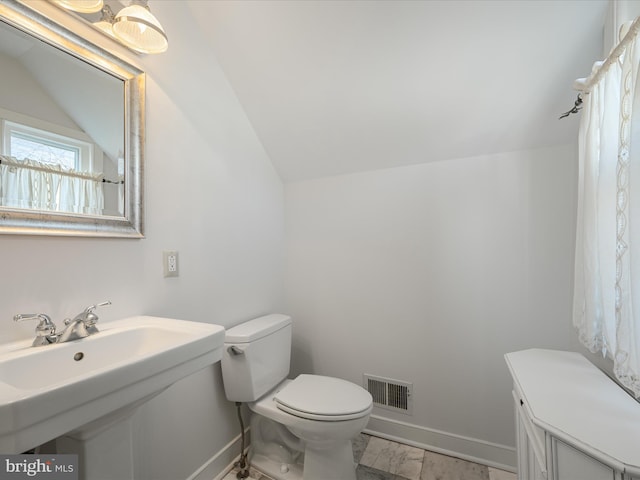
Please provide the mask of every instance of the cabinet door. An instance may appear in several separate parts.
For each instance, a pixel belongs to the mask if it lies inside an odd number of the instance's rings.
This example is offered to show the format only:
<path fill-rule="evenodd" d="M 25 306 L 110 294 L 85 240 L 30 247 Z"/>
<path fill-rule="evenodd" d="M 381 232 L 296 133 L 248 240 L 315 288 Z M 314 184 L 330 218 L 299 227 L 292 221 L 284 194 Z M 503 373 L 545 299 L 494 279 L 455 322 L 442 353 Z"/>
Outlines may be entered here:
<path fill-rule="evenodd" d="M 547 480 L 546 472 L 541 465 L 540 461 L 536 456 L 535 450 L 529 444 L 528 455 L 529 459 L 528 464 L 528 476 L 529 480 Z"/>
<path fill-rule="evenodd" d="M 516 427 L 517 452 L 518 472 L 518 480 L 547 480 L 546 463 L 546 458 L 543 449 L 539 447 L 540 440 L 536 437 L 536 433 L 534 427 L 523 408 L 523 404 L 521 400 L 515 392 L 513 392 L 515 403 Z"/>
<path fill-rule="evenodd" d="M 529 455 L 530 448 L 526 433 L 520 413 L 516 405 L 515 413 L 516 417 L 516 442 L 517 460 L 518 480 L 530 480 L 529 471 L 529 464 L 530 460 Z"/>
<path fill-rule="evenodd" d="M 555 480 L 619 480 L 620 476 L 610 467 L 604 464 L 584 453 L 554 438 L 552 440 L 554 475 Z"/>

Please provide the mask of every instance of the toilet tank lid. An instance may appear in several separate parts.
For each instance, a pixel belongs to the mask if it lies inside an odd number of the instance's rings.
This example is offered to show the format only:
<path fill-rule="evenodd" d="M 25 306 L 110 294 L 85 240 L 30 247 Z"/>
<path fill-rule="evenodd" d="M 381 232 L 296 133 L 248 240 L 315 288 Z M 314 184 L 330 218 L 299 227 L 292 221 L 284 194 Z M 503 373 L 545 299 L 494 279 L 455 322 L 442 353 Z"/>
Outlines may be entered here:
<path fill-rule="evenodd" d="M 257 340 L 291 324 L 291 317 L 283 314 L 269 314 L 240 324 L 225 331 L 225 343 L 248 343 Z"/>

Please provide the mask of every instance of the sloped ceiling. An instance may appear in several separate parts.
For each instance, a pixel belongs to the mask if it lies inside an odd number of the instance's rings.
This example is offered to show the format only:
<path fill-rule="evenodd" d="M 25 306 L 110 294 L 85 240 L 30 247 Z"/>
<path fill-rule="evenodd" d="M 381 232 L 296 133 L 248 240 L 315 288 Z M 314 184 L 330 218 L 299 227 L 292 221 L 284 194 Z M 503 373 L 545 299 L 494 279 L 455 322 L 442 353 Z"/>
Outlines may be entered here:
<path fill-rule="evenodd" d="M 576 95 L 571 87 L 574 79 L 588 74 L 594 61 L 602 57 L 607 0 L 391 1 L 321 1 L 221 0 L 210 2 L 192 0 L 187 3 L 205 38 L 214 51 L 268 154 L 285 182 L 353 172 L 569 143 L 576 140 L 578 116 L 559 121 L 558 115 L 572 106 Z"/>

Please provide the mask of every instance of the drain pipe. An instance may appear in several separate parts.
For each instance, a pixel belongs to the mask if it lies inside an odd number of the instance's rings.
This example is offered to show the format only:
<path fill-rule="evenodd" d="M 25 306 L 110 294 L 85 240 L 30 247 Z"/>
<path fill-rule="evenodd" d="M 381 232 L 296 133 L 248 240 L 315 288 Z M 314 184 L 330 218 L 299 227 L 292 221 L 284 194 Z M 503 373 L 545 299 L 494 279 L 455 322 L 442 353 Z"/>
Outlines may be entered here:
<path fill-rule="evenodd" d="M 239 460 L 234 464 L 234 467 L 238 467 L 239 470 L 236 476 L 237 479 L 244 479 L 250 476 L 249 469 L 249 464 L 245 450 L 245 431 L 244 424 L 241 412 L 241 402 L 235 402 L 237 410 L 237 414 L 240 426 L 241 434 L 241 448 Z"/>

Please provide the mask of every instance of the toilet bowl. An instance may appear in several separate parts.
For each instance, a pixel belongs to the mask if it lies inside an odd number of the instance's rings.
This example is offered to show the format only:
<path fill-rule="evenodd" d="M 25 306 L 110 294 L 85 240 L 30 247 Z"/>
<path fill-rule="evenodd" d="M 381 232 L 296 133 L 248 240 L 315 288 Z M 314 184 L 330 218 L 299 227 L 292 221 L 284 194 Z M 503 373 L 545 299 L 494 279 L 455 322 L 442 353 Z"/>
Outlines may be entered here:
<path fill-rule="evenodd" d="M 289 370 L 291 327 L 291 318 L 283 315 L 270 315 L 242 324 L 227 331 L 222 363 L 225 392 L 230 401 L 247 402 L 252 414 L 250 460 L 255 467 L 278 480 L 356 480 L 351 440 L 367 426 L 373 403 L 371 395 L 360 386 L 339 378 L 303 374 L 292 380 L 284 379 Z"/>
<path fill-rule="evenodd" d="M 301 375 L 294 380 L 286 380 L 256 402 L 249 403 L 250 411 L 276 422 L 271 428 L 277 429 L 283 426 L 297 438 L 301 440 L 300 444 L 290 444 L 292 458 L 302 458 L 295 456 L 296 447 L 304 452 L 303 479 L 355 479 L 355 470 L 351 440 L 366 427 L 373 406 L 368 392 L 354 384 L 336 378 L 311 375 Z M 265 455 L 277 464 L 265 466 L 265 473 L 273 475 L 274 466 L 277 473 L 290 470 L 293 466 L 285 462 L 277 463 L 281 458 Z M 259 455 L 273 447 L 268 444 L 257 444 L 253 452 Z"/>

